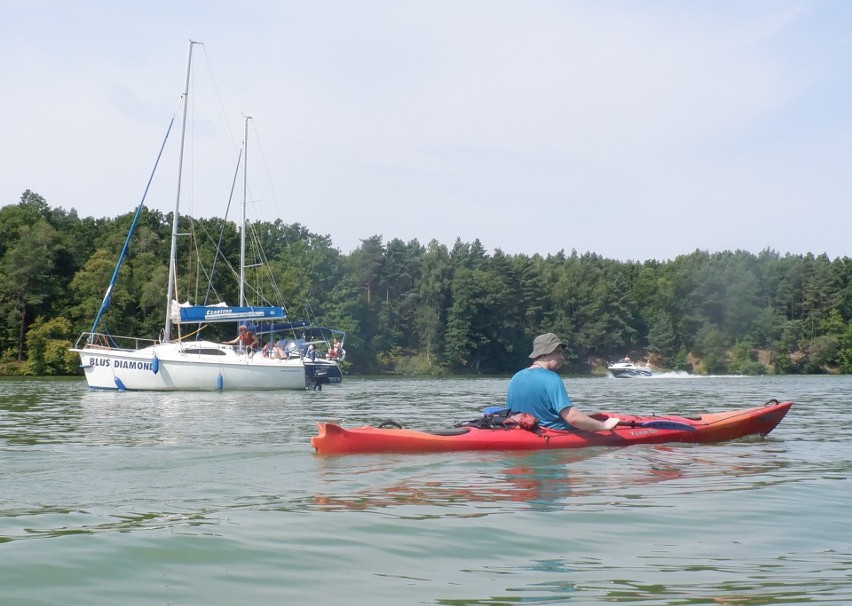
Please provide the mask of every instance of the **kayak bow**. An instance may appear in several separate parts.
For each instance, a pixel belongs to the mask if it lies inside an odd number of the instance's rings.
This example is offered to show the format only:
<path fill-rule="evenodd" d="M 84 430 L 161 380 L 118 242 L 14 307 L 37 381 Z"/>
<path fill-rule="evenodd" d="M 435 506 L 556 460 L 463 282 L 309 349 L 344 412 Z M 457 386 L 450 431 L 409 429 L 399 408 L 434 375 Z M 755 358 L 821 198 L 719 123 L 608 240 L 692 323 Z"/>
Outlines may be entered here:
<path fill-rule="evenodd" d="M 592 415 L 600 420 L 617 415 L 622 421 L 614 430 L 596 432 L 543 429 L 531 431 L 515 427 L 507 429 L 482 429 L 470 427 L 438 432 L 430 432 L 398 428 L 379 428 L 368 426 L 348 430 L 334 423 L 318 422 L 318 435 L 311 438 L 311 444 L 318 454 L 389 453 L 409 453 L 487 450 L 535 450 L 602 446 L 619 447 L 637 444 L 684 443 L 713 443 L 727 441 L 750 435 L 767 435 L 780 423 L 794 402 L 771 400 L 767 404 L 758 407 L 686 417 L 673 415 L 644 416 L 605 412 Z"/>

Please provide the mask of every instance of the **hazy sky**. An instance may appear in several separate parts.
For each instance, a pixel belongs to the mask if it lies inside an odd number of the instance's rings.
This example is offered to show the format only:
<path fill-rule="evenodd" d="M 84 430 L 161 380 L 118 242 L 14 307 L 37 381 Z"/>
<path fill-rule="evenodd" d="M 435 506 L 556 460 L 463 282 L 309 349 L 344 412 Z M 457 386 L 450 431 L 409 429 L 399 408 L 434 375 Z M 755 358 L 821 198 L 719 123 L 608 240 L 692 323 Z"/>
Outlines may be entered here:
<path fill-rule="evenodd" d="M 453 245 L 457 237 L 509 253 L 593 252 L 616 259 L 668 259 L 697 249 L 827 253 L 831 257 L 852 256 L 852 4 L 847 0 L 480 1 L 451 0 L 85 1 L 0 0 L 0 205 L 15 204 L 27 188 L 43 196 L 51 207 L 75 208 L 81 216 L 110 217 L 134 210 L 183 87 L 188 39 L 198 40 L 195 82 L 214 76 L 222 114 L 196 126 L 188 185 L 194 214 L 224 217 L 236 152 L 214 166 L 203 166 L 215 135 L 230 131 L 239 145 L 243 114 L 252 114 L 249 172 L 266 180 L 266 188 L 252 186 L 250 216 L 301 223 L 347 254 L 371 235 Z M 176 195 L 167 186 L 177 168 L 168 153 L 147 204 L 169 213 Z"/>

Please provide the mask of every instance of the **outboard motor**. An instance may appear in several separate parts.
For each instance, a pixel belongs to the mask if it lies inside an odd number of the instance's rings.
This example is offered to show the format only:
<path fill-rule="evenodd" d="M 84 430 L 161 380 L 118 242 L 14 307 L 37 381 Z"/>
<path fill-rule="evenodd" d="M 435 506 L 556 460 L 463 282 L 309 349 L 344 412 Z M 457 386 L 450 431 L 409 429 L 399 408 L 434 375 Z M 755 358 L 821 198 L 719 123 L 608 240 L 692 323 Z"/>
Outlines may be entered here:
<path fill-rule="evenodd" d="M 316 391 L 321 391 L 323 385 L 326 385 L 330 383 L 327 370 L 305 365 L 306 373 L 306 388 Z"/>

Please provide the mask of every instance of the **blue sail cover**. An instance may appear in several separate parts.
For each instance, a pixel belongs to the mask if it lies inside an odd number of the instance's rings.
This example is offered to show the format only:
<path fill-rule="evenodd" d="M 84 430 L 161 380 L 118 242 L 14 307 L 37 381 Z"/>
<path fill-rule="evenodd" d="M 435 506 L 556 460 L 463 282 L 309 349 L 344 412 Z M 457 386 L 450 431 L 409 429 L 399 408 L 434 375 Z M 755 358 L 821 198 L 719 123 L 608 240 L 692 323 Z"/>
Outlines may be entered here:
<path fill-rule="evenodd" d="M 283 307 L 235 307 L 213 306 L 181 306 L 179 323 L 212 323 L 272 320 L 287 318 Z"/>

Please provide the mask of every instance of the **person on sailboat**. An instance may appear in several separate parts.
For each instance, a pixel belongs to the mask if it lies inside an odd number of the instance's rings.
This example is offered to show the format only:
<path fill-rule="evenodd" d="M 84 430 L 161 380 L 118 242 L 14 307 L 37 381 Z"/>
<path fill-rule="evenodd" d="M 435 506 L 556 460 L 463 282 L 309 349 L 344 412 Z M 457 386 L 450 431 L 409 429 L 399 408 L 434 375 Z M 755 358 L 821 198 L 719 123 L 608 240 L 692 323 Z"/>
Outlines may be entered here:
<path fill-rule="evenodd" d="M 328 349 L 327 356 L 328 359 L 338 359 L 340 356 L 340 352 L 341 348 L 339 340 L 335 338 L 331 347 Z"/>
<path fill-rule="evenodd" d="M 223 344 L 234 345 L 240 343 L 245 348 L 248 355 L 252 356 L 259 345 L 259 342 L 256 335 L 250 331 L 248 329 L 246 325 L 240 325 L 237 337 L 229 341 L 223 342 Z"/>
<path fill-rule="evenodd" d="M 277 341 L 272 348 L 270 357 L 274 359 L 286 359 L 288 356 L 286 352 L 279 344 Z"/>

